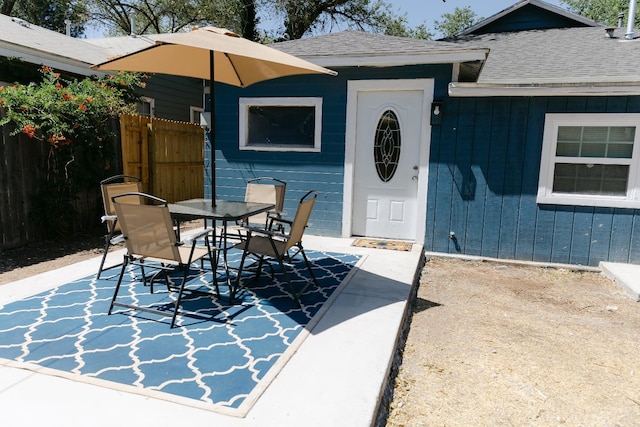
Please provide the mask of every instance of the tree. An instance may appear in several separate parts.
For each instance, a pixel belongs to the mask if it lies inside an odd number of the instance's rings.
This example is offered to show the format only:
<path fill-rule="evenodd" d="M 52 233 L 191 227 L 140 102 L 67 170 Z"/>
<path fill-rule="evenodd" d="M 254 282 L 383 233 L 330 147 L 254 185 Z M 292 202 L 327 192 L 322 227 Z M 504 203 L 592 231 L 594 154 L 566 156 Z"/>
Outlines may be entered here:
<path fill-rule="evenodd" d="M 425 36 L 429 34 L 425 27 L 412 31 L 406 27 L 406 17 L 397 17 L 390 11 L 390 5 L 381 0 L 372 1 L 368 0 L 310 0 L 306 1 L 294 0 L 272 0 L 276 12 L 284 15 L 283 30 L 288 39 L 299 39 L 315 31 L 322 32 L 329 32 L 342 25 L 360 30 L 406 35 L 412 34 Z"/>
<path fill-rule="evenodd" d="M 463 8 L 456 7 L 453 13 L 444 13 L 442 16 L 442 21 L 435 20 L 435 29 L 441 33 L 445 37 L 450 37 L 472 26 L 485 18 L 477 17 L 477 14 L 471 10 L 470 5 Z"/>
<path fill-rule="evenodd" d="M 46 182 L 42 184 L 41 191 L 34 201 L 33 215 L 36 220 L 49 225 L 42 228 L 52 237 L 68 232 L 76 219 L 74 212 L 74 202 L 79 190 L 96 188 L 107 172 L 113 155 L 110 142 L 114 136 L 111 119 L 121 113 L 135 112 L 136 88 L 145 86 L 141 74 L 121 73 L 97 79 L 67 80 L 45 65 L 41 70 L 43 76 L 40 82 L 0 86 L 0 108 L 4 111 L 0 118 L 0 127 L 8 125 L 11 135 L 24 134 L 36 144 L 43 144 L 48 150 Z"/>
<path fill-rule="evenodd" d="M 10 16 L 18 17 L 26 21 L 50 30 L 62 33 L 66 33 L 66 22 L 68 21 L 72 24 L 71 31 L 71 36 L 78 37 L 84 34 L 84 27 L 88 18 L 86 3 L 80 0 L 69 1 L 61 0 L 25 0 L 21 1 L 13 0 L 2 0 L 0 7 L 0 13 Z"/>
<path fill-rule="evenodd" d="M 431 40 L 434 35 L 426 26 L 424 23 L 419 25 L 415 28 L 411 28 L 408 26 L 406 14 L 405 15 L 399 16 L 389 15 L 385 17 L 382 17 L 380 25 L 383 33 L 386 35 L 419 39 Z"/>
<path fill-rule="evenodd" d="M 134 32 L 140 34 L 172 33 L 194 26 L 204 24 L 212 24 L 237 31 L 237 23 L 241 22 L 242 16 L 246 15 L 243 10 L 243 3 L 253 3 L 253 0 L 219 0 L 214 2 L 207 0 L 91 0 L 90 14 L 92 20 L 107 28 L 114 35 L 130 34 Z M 135 28 L 132 28 L 132 20 L 135 24 Z"/>
<path fill-rule="evenodd" d="M 629 6 L 629 0 L 561 0 L 562 4 L 567 6 L 567 10 L 582 16 L 593 20 L 605 25 L 617 26 L 619 13 L 624 13 L 624 22 L 623 26 L 626 26 Z M 637 14 L 635 18 L 636 25 L 640 24 L 640 14 Z"/>

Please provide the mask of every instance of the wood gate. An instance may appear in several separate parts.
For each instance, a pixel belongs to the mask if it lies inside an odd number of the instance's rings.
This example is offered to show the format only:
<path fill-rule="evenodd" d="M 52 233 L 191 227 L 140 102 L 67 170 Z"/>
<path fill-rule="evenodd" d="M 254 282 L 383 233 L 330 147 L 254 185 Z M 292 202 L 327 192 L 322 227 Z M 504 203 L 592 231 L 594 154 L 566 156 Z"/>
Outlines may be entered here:
<path fill-rule="evenodd" d="M 196 124 L 159 119 L 136 115 L 120 115 L 123 169 L 124 174 L 141 177 L 144 191 L 171 202 L 193 198 L 202 198 L 204 194 L 204 134 L 202 128 Z"/>

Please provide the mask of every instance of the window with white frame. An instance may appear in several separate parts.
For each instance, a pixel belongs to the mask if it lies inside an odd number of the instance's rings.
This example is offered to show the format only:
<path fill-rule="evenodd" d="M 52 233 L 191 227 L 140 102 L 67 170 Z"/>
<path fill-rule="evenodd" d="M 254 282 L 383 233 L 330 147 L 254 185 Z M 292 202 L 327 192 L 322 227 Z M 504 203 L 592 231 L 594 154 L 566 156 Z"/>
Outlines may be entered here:
<path fill-rule="evenodd" d="M 240 150 L 321 152 L 322 98 L 310 97 L 302 97 L 300 98 L 240 98 L 239 103 L 239 146 Z"/>
<path fill-rule="evenodd" d="M 550 204 L 634 208 L 640 208 L 640 114 L 546 114 L 537 203 Z"/>
<path fill-rule="evenodd" d="M 190 122 L 193 123 L 200 124 L 201 122 L 201 113 L 205 110 L 201 107 L 190 106 Z"/>
<path fill-rule="evenodd" d="M 155 117 L 155 99 L 153 98 L 142 96 L 137 103 L 137 111 L 139 115 L 150 117 Z"/>

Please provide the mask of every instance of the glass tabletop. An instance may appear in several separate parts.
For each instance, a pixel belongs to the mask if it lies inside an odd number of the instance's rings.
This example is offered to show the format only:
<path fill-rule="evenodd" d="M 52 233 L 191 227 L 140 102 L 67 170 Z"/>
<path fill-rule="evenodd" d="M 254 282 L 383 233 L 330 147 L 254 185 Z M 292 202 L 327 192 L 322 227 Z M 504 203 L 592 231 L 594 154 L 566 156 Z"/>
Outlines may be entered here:
<path fill-rule="evenodd" d="M 233 221 L 238 220 L 274 209 L 275 204 L 237 201 L 216 200 L 216 206 L 212 206 L 211 199 L 192 199 L 168 204 L 169 210 L 173 216 L 184 219 L 205 219 L 229 221 Z"/>

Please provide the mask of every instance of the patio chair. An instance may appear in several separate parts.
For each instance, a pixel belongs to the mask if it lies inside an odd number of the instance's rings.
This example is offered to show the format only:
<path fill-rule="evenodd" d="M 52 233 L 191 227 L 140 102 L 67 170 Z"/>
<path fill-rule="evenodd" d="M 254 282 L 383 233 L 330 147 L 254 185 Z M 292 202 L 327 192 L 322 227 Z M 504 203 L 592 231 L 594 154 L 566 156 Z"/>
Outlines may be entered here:
<path fill-rule="evenodd" d="M 285 181 L 270 177 L 261 177 L 248 180 L 246 187 L 244 199 L 245 202 L 265 203 L 275 204 L 275 209 L 249 217 L 232 226 L 227 226 L 227 230 L 221 230 L 221 245 L 222 243 L 222 233 L 226 233 L 226 237 L 232 240 L 244 240 L 246 232 L 246 227 L 254 226 L 254 227 L 260 226 L 270 230 L 273 218 L 281 218 L 285 199 L 286 185 Z"/>
<path fill-rule="evenodd" d="M 259 278 L 266 258 L 277 261 L 286 280 L 291 294 L 300 307 L 299 296 L 312 284 L 319 286 L 311 265 L 303 249 L 302 238 L 318 194 L 314 191 L 308 191 L 300 200 L 294 219 L 274 218 L 273 221 L 288 226 L 290 230 L 288 234 L 264 228 L 247 227 L 247 239 L 234 246 L 243 251 L 238 272 L 236 288 L 239 288 L 245 261 L 248 256 L 258 258 L 258 264 L 256 269 L 255 280 Z M 301 253 L 311 277 L 312 282 L 307 283 L 298 293 L 294 288 L 284 264 L 290 262 L 292 257 L 299 253 Z M 293 248 L 297 249 L 294 255 L 290 256 L 288 251 Z"/>
<path fill-rule="evenodd" d="M 147 268 L 158 270 L 150 279 L 150 292 L 153 293 L 153 283 L 160 276 L 166 277 L 168 291 L 178 291 L 171 319 L 171 329 L 175 324 L 176 319 L 185 291 L 185 287 L 191 264 L 205 258 L 209 259 L 213 272 L 213 265 L 209 235 L 212 229 L 206 228 L 196 234 L 192 234 L 189 241 L 178 241 L 175 229 L 168 206 L 166 201 L 148 194 L 134 192 L 121 194 L 113 197 L 112 199 L 127 250 L 108 313 L 111 314 L 114 306 L 119 306 L 164 315 L 168 315 L 166 311 L 145 307 L 121 303 L 116 301 L 126 268 L 130 264 L 142 267 L 145 286 L 148 280 L 143 269 Z M 170 287 L 167 273 L 177 269 L 183 271 L 182 280 L 176 287 Z M 147 204 L 130 204 L 125 201 L 130 197 L 140 197 Z M 205 245 L 197 245 L 198 239 L 204 239 Z M 216 282 L 215 287 L 217 297 L 221 296 Z"/>
<path fill-rule="evenodd" d="M 271 203 L 275 205 L 275 209 L 271 211 L 255 215 L 246 219 L 244 223 L 247 225 L 264 224 L 266 228 L 271 228 L 270 223 L 272 218 L 281 218 L 285 200 L 286 184 L 284 181 L 275 178 L 267 177 L 261 177 L 248 180 L 244 199 L 246 202 Z"/>
<path fill-rule="evenodd" d="M 121 233 L 116 214 L 112 201 L 112 197 L 120 194 L 132 192 L 142 192 L 142 186 L 140 178 L 134 176 L 124 175 L 115 175 L 100 182 L 102 196 L 104 209 L 104 214 L 101 218 L 102 222 L 107 224 L 107 233 L 104 237 L 105 243 L 103 254 L 96 278 L 98 280 L 104 270 L 104 266 L 108 252 L 111 246 L 121 243 L 124 241 Z M 141 199 L 136 196 L 131 196 L 125 199 L 120 199 L 121 203 L 141 204 Z M 117 264 L 108 268 L 116 267 L 120 264 Z"/>

